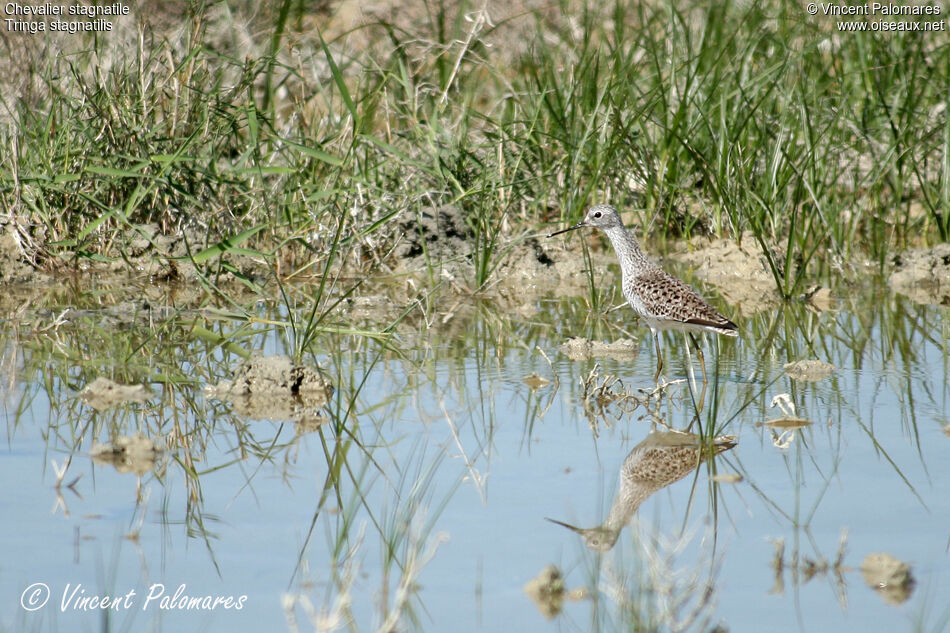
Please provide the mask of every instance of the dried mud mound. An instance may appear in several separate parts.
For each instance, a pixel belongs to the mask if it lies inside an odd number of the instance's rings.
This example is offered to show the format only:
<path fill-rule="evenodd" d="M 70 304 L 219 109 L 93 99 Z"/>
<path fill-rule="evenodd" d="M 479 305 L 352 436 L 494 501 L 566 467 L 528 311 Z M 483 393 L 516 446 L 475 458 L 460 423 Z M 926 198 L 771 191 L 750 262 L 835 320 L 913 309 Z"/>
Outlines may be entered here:
<path fill-rule="evenodd" d="M 462 209 L 454 206 L 426 207 L 415 214 L 403 214 L 398 225 L 398 240 L 392 251 L 394 261 L 393 270 L 394 274 L 408 274 L 428 283 L 430 273 L 453 284 L 457 290 L 474 291 L 476 246 L 476 236 Z M 563 240 L 534 236 L 511 237 L 499 235 L 491 256 L 497 263 L 491 273 L 489 284 L 505 293 L 543 293 L 555 288 L 564 291 L 567 285 L 579 291 L 587 285 L 586 269 L 582 254 Z M 591 252 L 595 268 L 605 271 L 612 260 L 608 252 Z"/>
<path fill-rule="evenodd" d="M 905 603 L 912 594 L 916 584 L 910 565 L 886 553 L 872 553 L 865 557 L 861 565 L 861 573 L 866 585 L 877 591 L 886 604 L 897 605 Z"/>
<path fill-rule="evenodd" d="M 11 225 L 5 228 L 0 223 L 0 284 L 41 283 L 48 280 L 47 276 L 39 272 L 29 263 L 16 231 Z"/>
<path fill-rule="evenodd" d="M 196 269 L 190 258 L 212 245 L 217 238 L 215 234 L 203 234 L 189 228 L 168 228 L 164 230 L 154 223 L 133 225 L 117 236 L 114 251 L 123 255 L 114 258 L 111 262 L 93 266 L 87 265 L 90 271 L 103 271 L 119 275 L 132 272 L 162 282 L 170 282 L 191 280 L 197 276 Z M 264 260 L 247 255 L 225 252 L 220 255 L 220 259 L 228 264 L 216 280 L 222 282 L 245 278 L 261 284 L 270 278 L 270 267 Z"/>
<path fill-rule="evenodd" d="M 123 385 L 104 377 L 97 377 L 94 381 L 88 384 L 80 393 L 80 398 L 90 406 L 98 411 L 102 411 L 125 402 L 145 402 L 153 397 L 153 393 L 144 385 Z"/>
<path fill-rule="evenodd" d="M 777 299 L 775 292 L 775 282 L 767 266 L 767 257 L 748 231 L 740 243 L 726 239 L 707 241 L 701 238 L 694 239 L 691 243 L 696 249 L 670 257 L 693 268 L 696 276 L 715 286 L 726 302 L 740 315 L 746 317 L 756 314 L 772 306 Z"/>
<path fill-rule="evenodd" d="M 585 360 L 597 357 L 607 357 L 625 361 L 639 354 L 639 348 L 637 343 L 629 339 L 622 339 L 612 342 L 604 342 L 576 337 L 567 339 L 560 347 L 560 351 L 573 360 Z"/>
<path fill-rule="evenodd" d="M 398 240 L 392 254 L 408 270 L 418 270 L 443 260 L 449 260 L 468 253 L 471 249 L 469 242 L 473 236 L 471 228 L 467 224 L 462 210 L 453 206 L 427 207 L 415 214 L 407 213 L 400 218 L 398 225 Z"/>
<path fill-rule="evenodd" d="M 18 231 L 13 224 L 5 225 L 0 220 L 0 284 L 33 285 L 52 282 L 62 271 L 91 277 L 105 275 L 120 277 L 136 276 L 146 277 L 155 282 L 175 282 L 193 280 L 197 275 L 196 269 L 190 258 L 207 248 L 217 238 L 189 229 L 169 229 L 166 233 L 155 223 L 133 225 L 116 232 L 109 247 L 104 248 L 99 259 L 78 256 L 72 252 L 60 252 L 53 256 L 42 254 L 42 240 Z M 225 252 L 220 258 L 228 264 L 216 280 L 221 282 L 248 279 L 258 283 L 264 283 L 271 279 L 271 267 L 264 260 L 247 255 Z"/>
<path fill-rule="evenodd" d="M 791 379 L 800 381 L 815 382 L 822 380 L 832 375 L 838 368 L 833 365 L 820 360 L 806 359 L 785 364 L 784 367 L 785 372 Z"/>
<path fill-rule="evenodd" d="M 577 295 L 586 292 L 588 283 L 587 266 L 581 251 L 572 249 L 577 246 L 561 238 L 531 237 L 509 249 L 503 260 L 503 266 L 497 273 L 499 285 L 503 288 L 520 293 L 531 291 L 537 294 L 557 290 L 558 294 L 564 296 Z M 619 283 L 608 274 L 616 260 L 608 249 L 590 251 L 591 262 L 599 278 L 603 278 L 605 283 Z"/>
<path fill-rule="evenodd" d="M 162 447 L 150 438 L 139 433 L 132 436 L 119 436 L 114 442 L 104 443 L 96 443 L 92 448 L 90 455 L 94 462 L 100 465 L 112 465 L 120 473 L 133 473 L 140 476 L 154 470 L 163 453 Z"/>
<path fill-rule="evenodd" d="M 533 579 L 527 582 L 523 587 L 524 593 L 532 600 L 539 611 L 546 619 L 551 620 L 560 614 L 567 600 L 575 601 L 584 599 L 588 597 L 588 591 L 583 588 L 568 590 L 563 574 L 555 565 L 549 564 Z"/>
<path fill-rule="evenodd" d="M 944 243 L 928 249 L 918 249 L 907 251 L 895 257 L 893 261 L 895 268 L 889 277 L 888 284 L 894 291 L 906 295 L 916 302 L 923 304 L 950 304 L 950 243 Z"/>
<path fill-rule="evenodd" d="M 333 392 L 333 388 L 318 368 L 297 364 L 285 356 L 253 357 L 241 365 L 235 372 L 234 378 L 206 388 L 206 397 L 231 403 L 236 413 L 244 417 L 277 421 L 293 421 L 301 432 L 315 429 L 327 419 L 320 411 L 327 403 Z"/>

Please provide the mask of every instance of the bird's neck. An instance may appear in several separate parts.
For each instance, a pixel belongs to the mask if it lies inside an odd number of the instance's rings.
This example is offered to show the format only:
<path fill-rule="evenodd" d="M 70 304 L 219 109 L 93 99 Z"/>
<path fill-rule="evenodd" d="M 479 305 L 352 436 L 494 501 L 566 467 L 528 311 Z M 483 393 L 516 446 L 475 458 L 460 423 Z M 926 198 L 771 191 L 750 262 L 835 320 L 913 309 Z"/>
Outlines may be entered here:
<path fill-rule="evenodd" d="M 611 532 L 618 532 L 629 523 L 633 515 L 639 507 L 655 490 L 645 486 L 629 481 L 622 477 L 619 488 L 607 517 L 602 525 L 603 528 Z"/>
<path fill-rule="evenodd" d="M 618 257 L 624 277 L 634 276 L 637 272 L 650 267 L 652 263 L 645 254 L 631 231 L 623 227 L 613 227 L 605 232 L 611 242 Z"/>

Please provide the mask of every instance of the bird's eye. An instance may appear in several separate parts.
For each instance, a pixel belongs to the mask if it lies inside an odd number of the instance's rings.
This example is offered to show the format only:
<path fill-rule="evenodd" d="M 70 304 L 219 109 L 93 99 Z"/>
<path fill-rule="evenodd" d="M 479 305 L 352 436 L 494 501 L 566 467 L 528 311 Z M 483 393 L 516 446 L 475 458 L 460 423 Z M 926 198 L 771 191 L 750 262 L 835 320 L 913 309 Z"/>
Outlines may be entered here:
<path fill-rule="evenodd" d="M 595 212 L 594 215 L 595 218 L 600 218 L 602 214 L 602 213 L 598 211 L 599 212 Z"/>

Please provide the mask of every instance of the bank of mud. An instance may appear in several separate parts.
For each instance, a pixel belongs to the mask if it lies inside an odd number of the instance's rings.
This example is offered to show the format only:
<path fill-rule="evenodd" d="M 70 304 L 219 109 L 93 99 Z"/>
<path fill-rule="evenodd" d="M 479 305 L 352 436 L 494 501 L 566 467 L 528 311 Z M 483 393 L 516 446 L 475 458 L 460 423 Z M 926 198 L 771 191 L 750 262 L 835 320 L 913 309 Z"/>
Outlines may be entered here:
<path fill-rule="evenodd" d="M 134 226 L 126 232 L 121 256 L 102 258 L 59 257 L 41 265 L 29 260 L 15 232 L 8 228 L 0 237 L 0 284 L 8 289 L 3 299 L 9 313 L 29 304 L 43 309 L 43 294 L 63 298 L 61 288 L 68 287 L 81 294 L 83 287 L 115 287 L 115 304 L 104 296 L 95 309 L 104 308 L 117 323 L 168 318 L 188 309 L 222 302 L 226 296 L 241 303 L 278 296 L 278 284 L 298 285 L 319 282 L 327 265 L 332 292 L 348 292 L 339 306 L 340 315 L 356 324 L 371 326 L 393 322 L 412 312 L 412 304 L 438 296 L 441 326 L 473 309 L 463 298 L 472 295 L 528 319 L 542 309 L 537 299 L 548 295 L 583 297 L 590 293 L 591 266 L 594 282 L 604 289 L 618 288 L 614 296 L 619 304 L 619 268 L 606 240 L 590 231 L 573 237 L 547 238 L 546 232 L 526 232 L 499 236 L 493 245 L 491 271 L 485 284 L 476 286 L 475 235 L 457 207 L 443 207 L 397 217 L 399 237 L 389 251 L 373 261 L 344 250 L 331 258 L 302 246 L 287 245 L 270 257 L 223 252 L 212 261 L 196 264 L 190 246 L 197 238 L 196 234 L 163 235 L 157 225 Z M 666 245 L 668 251 L 658 257 L 648 239 L 644 247 L 670 271 L 685 277 L 707 297 L 718 297 L 732 316 L 746 319 L 780 304 L 766 254 L 748 232 L 740 239 L 699 237 Z M 931 248 L 909 250 L 892 258 L 884 276 L 891 289 L 920 303 L 943 304 L 950 298 L 950 246 L 943 244 Z M 817 309 L 832 309 L 835 292 L 816 279 L 809 297 Z M 141 301 L 120 297 L 127 288 L 142 288 Z M 84 306 L 76 305 L 71 318 L 81 317 Z"/>

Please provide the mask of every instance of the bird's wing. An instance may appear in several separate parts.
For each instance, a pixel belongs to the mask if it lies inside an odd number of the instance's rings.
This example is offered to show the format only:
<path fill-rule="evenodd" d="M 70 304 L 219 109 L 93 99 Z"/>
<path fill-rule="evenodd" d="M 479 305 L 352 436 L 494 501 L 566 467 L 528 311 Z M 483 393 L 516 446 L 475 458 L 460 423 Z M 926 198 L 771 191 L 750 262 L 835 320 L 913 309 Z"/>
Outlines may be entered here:
<path fill-rule="evenodd" d="M 660 269 L 656 269 L 645 273 L 637 277 L 634 282 L 638 296 L 649 313 L 658 318 L 735 330 L 735 325 L 710 305 L 686 283 Z"/>

